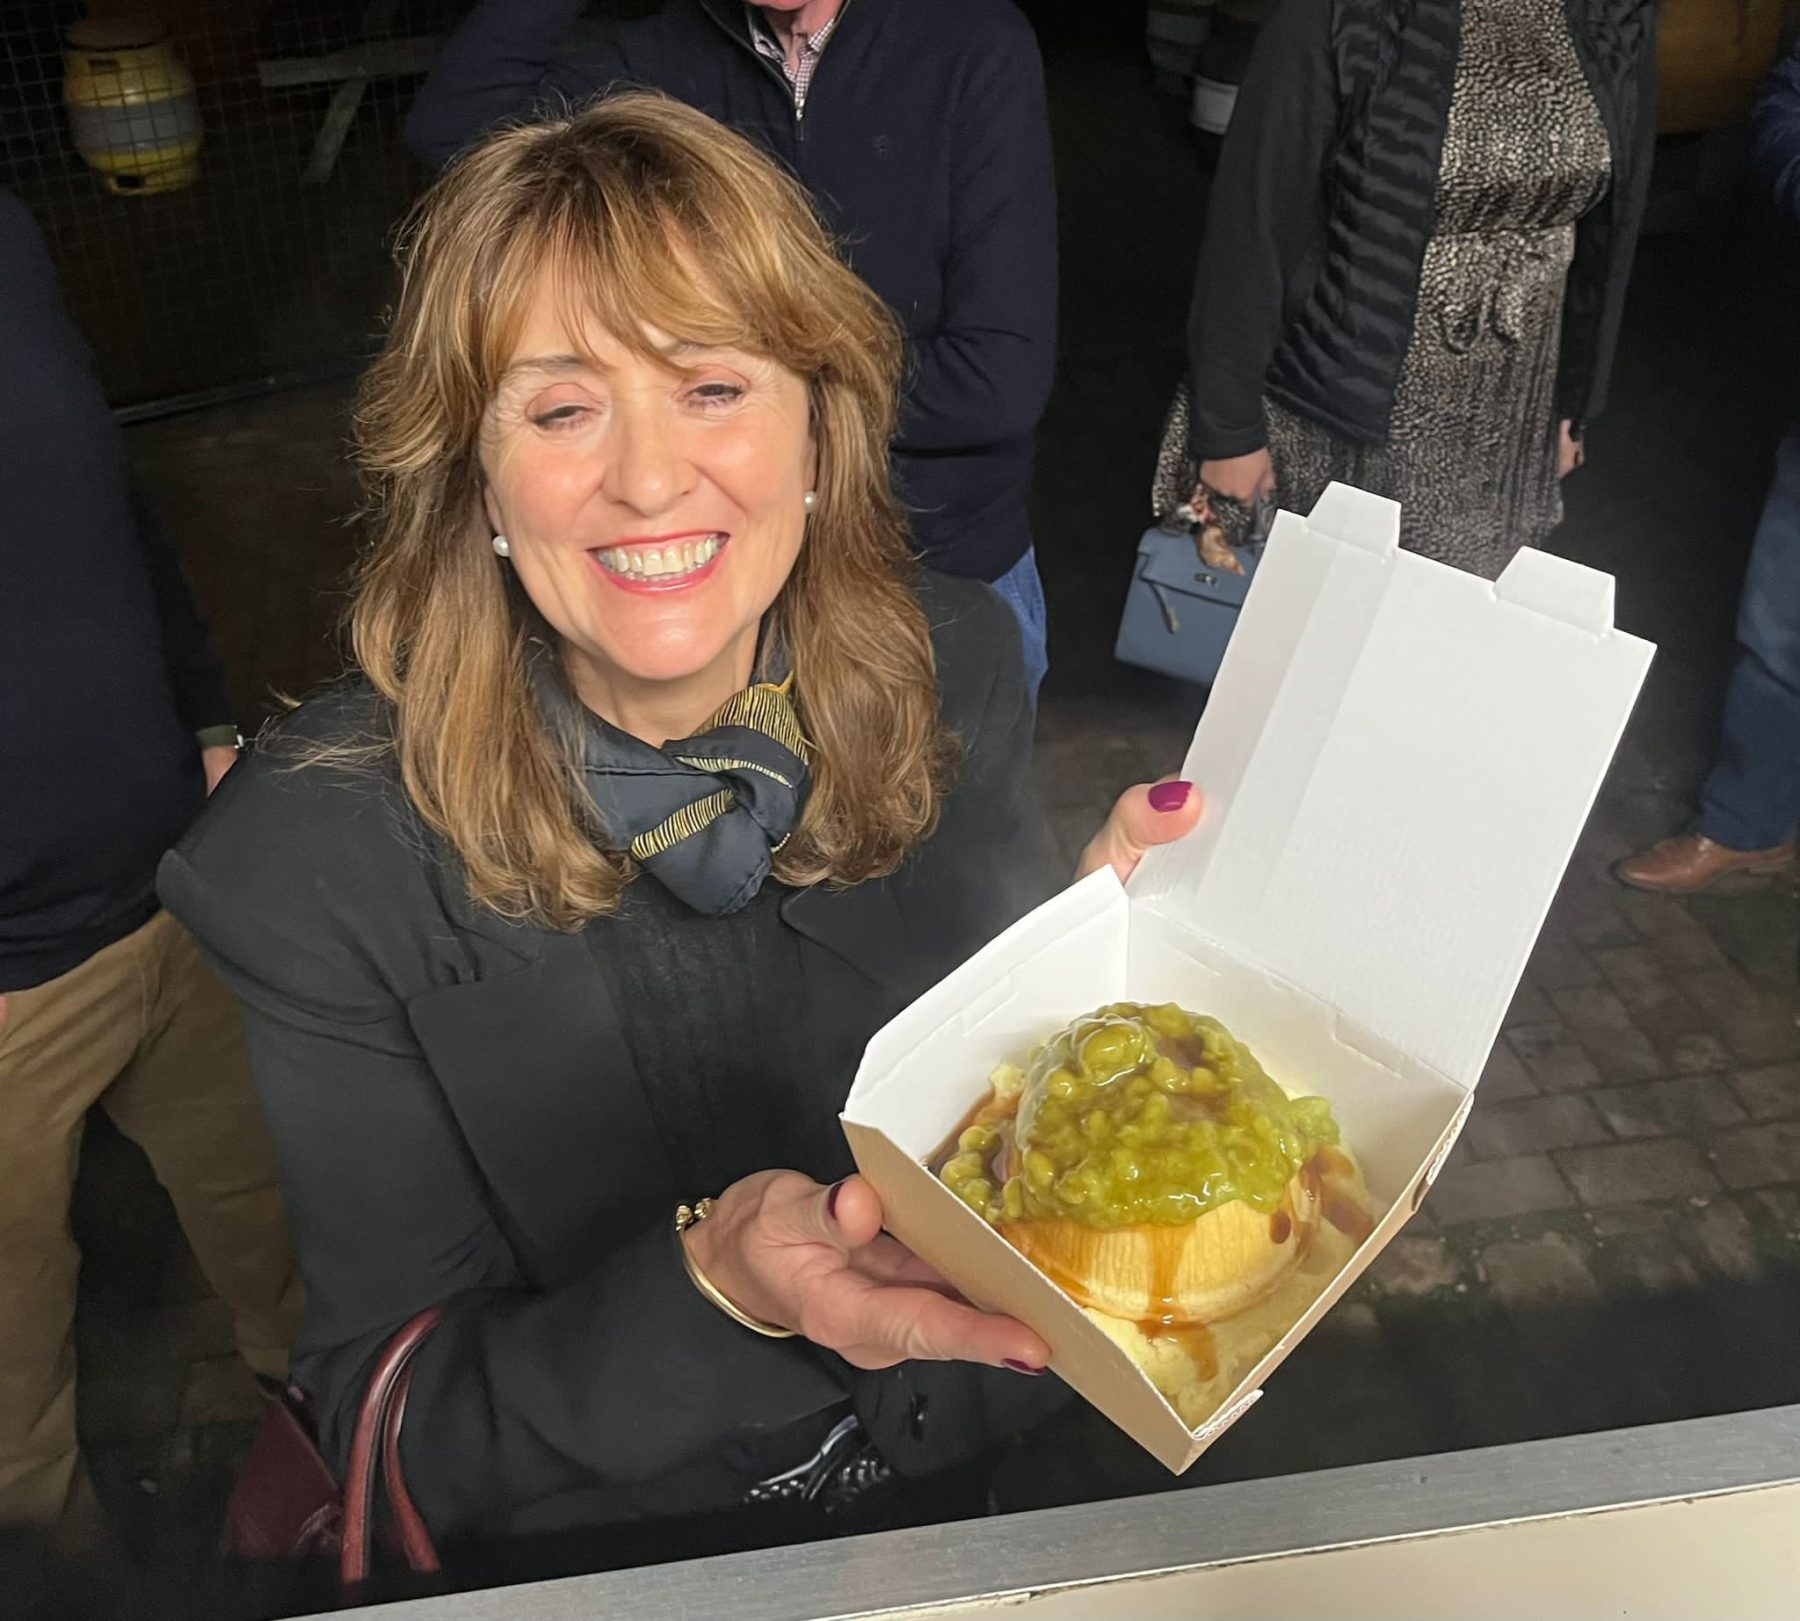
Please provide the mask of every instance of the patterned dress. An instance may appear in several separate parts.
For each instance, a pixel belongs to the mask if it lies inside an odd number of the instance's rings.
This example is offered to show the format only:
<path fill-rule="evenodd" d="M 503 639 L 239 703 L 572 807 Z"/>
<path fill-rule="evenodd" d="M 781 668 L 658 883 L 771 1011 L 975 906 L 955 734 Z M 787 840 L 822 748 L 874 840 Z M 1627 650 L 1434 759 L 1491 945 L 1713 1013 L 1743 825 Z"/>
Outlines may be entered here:
<path fill-rule="evenodd" d="M 1540 545 L 1563 516 L 1556 470 L 1558 421 L 1554 396 L 1564 295 L 1577 221 L 1604 196 L 1610 176 L 1610 143 L 1567 29 L 1563 0 L 1464 0 L 1461 42 L 1436 194 L 1436 227 L 1424 259 L 1414 332 L 1397 387 L 1389 440 L 1378 446 L 1352 444 L 1270 400 L 1265 407 L 1281 505 L 1305 513 L 1333 479 L 1366 488 L 1403 503 L 1403 545 L 1412 550 L 1493 579 L 1521 545 Z"/>

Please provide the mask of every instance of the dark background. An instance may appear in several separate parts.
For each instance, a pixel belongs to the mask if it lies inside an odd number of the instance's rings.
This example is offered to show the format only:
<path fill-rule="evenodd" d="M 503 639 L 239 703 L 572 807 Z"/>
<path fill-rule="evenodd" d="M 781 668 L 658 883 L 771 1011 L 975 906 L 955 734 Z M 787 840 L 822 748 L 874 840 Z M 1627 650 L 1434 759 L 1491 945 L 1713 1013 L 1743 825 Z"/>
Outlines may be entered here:
<path fill-rule="evenodd" d="M 1278 1375 L 1264 1399 L 1184 1481 L 1188 1485 L 1800 1400 L 1800 1040 L 1792 880 L 1752 883 L 1684 905 L 1625 895 L 1605 875 L 1610 860 L 1680 824 L 1711 749 L 1739 578 L 1776 442 L 1796 408 L 1796 243 L 1734 166 L 1741 131 L 1664 142 L 1655 213 L 1636 268 L 1611 412 L 1595 423 L 1555 547 L 1617 576 L 1619 624 L 1660 644 L 1649 686 L 1508 1022 L 1461 1147 L 1420 1217 Z M 0 175 L 43 219 L 142 476 L 182 550 L 234 679 L 246 720 L 335 672 L 342 577 L 357 541 L 355 481 L 345 459 L 349 380 L 378 337 L 393 223 L 425 179 L 397 144 L 412 77 L 372 79 L 324 182 L 299 183 L 333 88 L 264 89 L 257 62 L 327 55 L 368 37 L 429 38 L 462 8 L 421 0 L 380 8 L 328 0 L 171 0 L 166 7 L 199 83 L 206 133 L 199 185 L 160 197 L 108 195 L 70 148 L 60 108 L 60 30 L 80 8 L 31 2 L 0 7 Z M 1109 650 L 1141 528 L 1161 416 L 1181 365 L 1185 310 L 1206 203 L 1206 167 L 1181 100 L 1156 90 L 1137 4 L 1031 0 L 1046 60 L 1059 174 L 1063 304 L 1058 382 L 1042 428 L 1034 508 L 1053 639 L 1039 734 L 1039 784 L 1071 856 L 1121 786 L 1174 769 L 1203 701 L 1199 691 L 1115 664 Z M 224 1491 L 257 1409 L 225 1328 L 138 1153 L 98 1123 L 90 1134 L 75 1222 L 87 1256 L 79 1339 L 86 1450 L 125 1547 L 138 1616 L 197 1615 Z M 1008 1507 L 1167 1487 L 1169 1481 L 1096 1417 L 1081 1414 L 1002 1472 Z M 100 1560 L 51 1571 L 40 1561 L 0 1587 L 40 1613 L 101 1614 L 76 1595 Z"/>

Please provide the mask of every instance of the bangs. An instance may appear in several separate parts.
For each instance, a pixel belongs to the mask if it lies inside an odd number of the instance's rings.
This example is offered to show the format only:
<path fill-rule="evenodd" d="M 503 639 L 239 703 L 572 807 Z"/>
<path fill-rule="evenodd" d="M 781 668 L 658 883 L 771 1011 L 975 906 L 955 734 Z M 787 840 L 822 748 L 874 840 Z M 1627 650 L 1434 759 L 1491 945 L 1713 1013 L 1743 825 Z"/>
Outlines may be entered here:
<path fill-rule="evenodd" d="M 382 364 L 394 372 L 382 458 L 391 468 L 419 470 L 448 457 L 466 489 L 479 487 L 474 465 L 483 424 L 533 312 L 546 297 L 572 349 L 591 350 L 594 333 L 679 372 L 681 347 L 736 349 L 774 362 L 803 381 L 819 410 L 828 397 L 855 404 L 839 412 L 838 430 L 876 439 L 885 458 L 902 352 L 898 325 L 878 298 L 839 257 L 800 185 L 739 136 L 665 97 L 633 94 L 612 98 L 568 120 L 502 131 L 458 160 L 417 205 L 401 237 L 402 294 Z"/>
<path fill-rule="evenodd" d="M 580 182 L 538 199 L 504 236 L 486 277 L 490 293 L 470 308 L 479 329 L 470 334 L 483 396 L 491 398 L 516 349 L 534 303 L 546 290 L 572 350 L 592 360 L 585 335 L 597 328 L 642 358 L 681 370 L 672 352 L 682 347 L 737 349 L 774 360 L 810 382 L 825 363 L 815 315 L 806 308 L 805 269 L 783 250 L 776 222 L 764 222 L 760 230 L 731 229 L 750 222 L 721 219 L 721 196 L 646 197 L 621 183 L 625 178 L 588 171 Z"/>

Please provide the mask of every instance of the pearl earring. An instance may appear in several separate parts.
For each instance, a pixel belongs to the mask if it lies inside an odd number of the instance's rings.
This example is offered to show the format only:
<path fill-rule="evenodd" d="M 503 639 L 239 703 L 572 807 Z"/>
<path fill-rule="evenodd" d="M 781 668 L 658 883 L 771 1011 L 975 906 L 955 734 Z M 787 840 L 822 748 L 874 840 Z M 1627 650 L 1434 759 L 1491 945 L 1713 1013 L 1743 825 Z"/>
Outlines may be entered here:
<path fill-rule="evenodd" d="M 817 493 L 812 490 L 807 490 L 803 496 L 803 507 L 809 513 L 815 509 L 817 504 Z"/>
<path fill-rule="evenodd" d="M 503 558 L 510 557 L 510 545 L 506 537 L 502 534 L 495 534 L 492 539 L 492 546 L 496 555 Z"/>

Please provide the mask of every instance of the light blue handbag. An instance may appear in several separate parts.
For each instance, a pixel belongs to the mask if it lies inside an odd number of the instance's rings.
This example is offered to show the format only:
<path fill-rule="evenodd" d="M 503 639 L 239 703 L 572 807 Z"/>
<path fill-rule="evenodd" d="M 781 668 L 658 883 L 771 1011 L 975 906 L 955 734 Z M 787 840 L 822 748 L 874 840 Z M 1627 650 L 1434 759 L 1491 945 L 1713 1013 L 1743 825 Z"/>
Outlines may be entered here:
<path fill-rule="evenodd" d="M 1199 511 L 1191 504 L 1198 482 L 1198 465 L 1189 449 L 1191 404 L 1189 384 L 1178 382 L 1164 422 L 1150 494 L 1150 510 L 1159 515 L 1159 524 L 1145 531 L 1138 544 L 1135 570 L 1115 644 L 1115 656 L 1121 661 L 1208 686 L 1214 682 L 1275 515 L 1275 501 L 1260 495 L 1248 508 L 1230 501 L 1219 517 L 1233 540 L 1244 542 L 1232 552 L 1245 571 L 1238 575 L 1204 563 L 1196 537 L 1201 523 L 1215 521 L 1209 504 Z"/>
<path fill-rule="evenodd" d="M 1248 545 L 1235 553 L 1246 571 L 1240 575 L 1210 567 L 1201 560 L 1191 528 L 1169 531 L 1159 526 L 1148 529 L 1139 541 L 1135 570 L 1115 644 L 1115 657 L 1124 662 L 1208 686 L 1214 681 L 1261 554 L 1261 544 Z"/>

